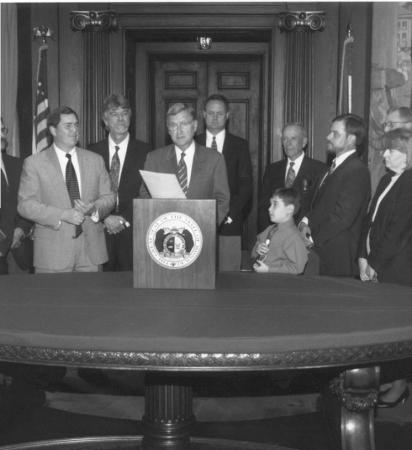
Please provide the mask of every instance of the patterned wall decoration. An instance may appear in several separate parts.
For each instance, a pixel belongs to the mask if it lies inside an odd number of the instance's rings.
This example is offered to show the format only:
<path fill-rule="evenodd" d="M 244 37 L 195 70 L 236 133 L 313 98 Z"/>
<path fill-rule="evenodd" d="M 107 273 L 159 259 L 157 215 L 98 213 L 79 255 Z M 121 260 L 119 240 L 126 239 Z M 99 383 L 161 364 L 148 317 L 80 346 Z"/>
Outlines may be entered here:
<path fill-rule="evenodd" d="M 411 107 L 412 73 L 411 55 L 412 39 L 412 3 L 384 3 L 374 3 L 373 14 L 371 79 L 369 137 L 369 153 L 368 160 L 372 175 L 372 185 L 374 190 L 385 169 L 382 158 L 383 149 L 382 147 L 383 125 L 385 121 L 388 109 L 392 107 L 404 106 Z"/>

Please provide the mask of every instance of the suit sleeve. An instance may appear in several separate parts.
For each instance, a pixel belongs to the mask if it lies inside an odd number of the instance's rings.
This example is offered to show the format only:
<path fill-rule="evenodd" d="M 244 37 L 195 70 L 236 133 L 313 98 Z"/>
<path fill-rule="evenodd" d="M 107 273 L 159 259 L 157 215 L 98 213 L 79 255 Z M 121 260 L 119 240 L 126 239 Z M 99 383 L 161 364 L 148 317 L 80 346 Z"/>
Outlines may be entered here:
<path fill-rule="evenodd" d="M 237 193 L 231 193 L 230 210 L 229 215 L 233 218 L 240 216 L 242 212 L 252 195 L 253 187 L 252 168 L 250 155 L 247 141 L 241 141 L 238 150 L 239 154 L 239 163 L 237 176 L 239 185 Z"/>
<path fill-rule="evenodd" d="M 318 229 L 315 240 L 315 246 L 319 247 L 349 229 L 358 216 L 364 213 L 363 208 L 366 200 L 370 194 L 370 178 L 368 168 L 361 166 L 355 168 L 344 178 L 337 194 L 336 200 L 332 209 L 326 212 L 325 217 L 317 217 L 316 220 Z M 309 225 L 314 233 L 312 219 L 312 215 L 309 215 Z"/>
<path fill-rule="evenodd" d="M 98 175 L 98 182 L 99 186 L 98 188 L 99 196 L 94 202 L 98 212 L 100 220 L 104 219 L 104 218 L 110 214 L 115 205 L 116 200 L 116 196 L 113 192 L 111 188 L 111 183 L 110 178 L 105 166 L 104 161 L 102 157 L 98 157 L 99 162 L 97 167 Z"/>
<path fill-rule="evenodd" d="M 230 199 L 230 194 L 227 176 L 226 166 L 225 161 L 223 156 L 219 154 L 216 166 L 214 171 L 213 178 L 213 196 L 217 202 L 217 220 L 218 224 L 222 223 L 229 211 Z"/>
<path fill-rule="evenodd" d="M 48 226 L 54 229 L 58 229 L 61 216 L 64 209 L 42 203 L 40 193 L 41 193 L 40 178 L 33 156 L 25 159 L 21 176 L 18 197 L 18 211 L 21 216 L 27 219 L 44 226 Z"/>
<path fill-rule="evenodd" d="M 265 171 L 262 184 L 261 193 L 259 197 L 258 206 L 258 231 L 261 231 L 267 227 L 270 223 L 269 219 L 268 214 L 269 201 L 272 193 L 271 190 L 271 170 L 269 165 Z"/>
<path fill-rule="evenodd" d="M 144 165 L 144 170 L 157 172 L 153 159 L 153 155 L 149 152 L 148 151 Z M 142 181 L 139 193 L 139 197 L 144 199 L 147 198 L 151 198 L 150 194 L 143 180 Z"/>
<path fill-rule="evenodd" d="M 370 266 L 373 267 L 378 274 L 388 261 L 389 261 L 402 249 L 411 237 L 412 233 L 412 171 L 408 177 L 403 180 L 399 179 L 402 183 L 397 191 L 393 213 L 389 220 L 382 237 L 372 248 L 370 253 L 367 257 Z"/>

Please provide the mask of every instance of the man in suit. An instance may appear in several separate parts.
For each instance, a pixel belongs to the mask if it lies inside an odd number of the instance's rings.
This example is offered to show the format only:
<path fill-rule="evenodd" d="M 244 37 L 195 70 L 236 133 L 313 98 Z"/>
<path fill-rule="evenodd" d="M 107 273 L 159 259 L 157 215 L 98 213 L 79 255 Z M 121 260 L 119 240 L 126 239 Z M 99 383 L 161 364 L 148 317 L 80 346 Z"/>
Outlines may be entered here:
<path fill-rule="evenodd" d="M 224 158 L 218 152 L 208 149 L 194 142 L 194 137 L 198 124 L 192 107 L 183 103 L 175 103 L 167 110 L 167 127 L 173 143 L 149 153 L 145 163 L 145 170 L 156 172 L 176 174 L 188 199 L 215 199 L 217 203 L 217 221 L 220 225 L 226 217 L 229 210 L 230 195 Z M 142 191 L 142 195 L 147 197 L 147 192 Z"/>
<path fill-rule="evenodd" d="M 18 197 L 18 210 L 21 215 L 35 223 L 33 236 L 34 242 L 34 265 L 36 273 L 83 271 L 98 271 L 103 263 L 107 261 L 107 253 L 102 221 L 110 213 L 115 203 L 115 194 L 111 191 L 110 179 L 105 167 L 103 158 L 96 154 L 76 146 L 79 138 L 79 123 L 77 113 L 68 107 L 60 107 L 48 117 L 48 128 L 55 142 L 48 149 L 27 158 L 24 162 Z"/>
<path fill-rule="evenodd" d="M 131 112 L 129 101 L 122 95 L 113 94 L 106 98 L 103 105 L 103 113 L 102 117 L 108 132 L 107 138 L 88 147 L 93 151 L 102 156 L 111 179 L 113 191 L 117 193 L 116 205 L 115 209 L 104 221 L 106 232 L 106 240 L 109 258 L 108 262 L 104 264 L 103 269 L 109 271 L 119 271 L 132 270 L 133 266 L 133 199 L 138 197 L 142 181 L 139 172 L 143 167 L 149 147 L 146 143 L 136 140 L 130 136 L 129 131 Z"/>
<path fill-rule="evenodd" d="M 22 218 L 17 212 L 17 196 L 22 166 L 22 162 L 17 158 L 11 156 L 6 153 L 8 144 L 7 137 L 7 129 L 4 124 L 2 117 L 1 120 L 1 149 L 0 160 L 1 182 L 0 219 L 0 275 L 7 274 L 9 269 L 7 260 L 9 252 L 15 253 L 22 245 L 24 239 L 30 231 L 32 223 Z M 21 248 L 24 253 L 27 249 Z M 18 263 L 17 256 L 17 252 L 15 258 Z"/>
<path fill-rule="evenodd" d="M 354 276 L 358 274 L 357 261 L 357 252 L 363 220 L 365 216 L 371 193 L 370 176 L 368 168 L 360 159 L 356 149 L 361 143 L 365 135 L 365 127 L 363 119 L 355 115 L 349 114 L 343 114 L 335 118 L 331 124 L 330 133 L 327 137 L 328 148 L 335 156 L 330 169 L 321 180 L 314 195 L 311 209 L 299 226 L 304 238 L 313 241 L 315 251 L 319 257 L 320 265 L 319 271 L 320 275 L 341 276 Z"/>
<path fill-rule="evenodd" d="M 307 156 L 304 151 L 308 141 L 306 130 L 303 126 L 297 123 L 289 123 L 284 126 L 282 133 L 282 143 L 284 152 L 287 158 L 271 164 L 267 166 L 263 179 L 261 192 L 259 196 L 258 209 L 258 230 L 262 232 L 270 223 L 268 212 L 271 197 L 276 189 L 284 187 L 293 187 L 299 192 L 301 205 L 299 212 L 295 216 L 295 220 L 298 224 L 301 218 L 308 212 L 316 186 L 321 178 L 327 170 L 326 164 Z"/>
<path fill-rule="evenodd" d="M 243 223 L 247 216 L 252 194 L 253 187 L 252 168 L 248 142 L 245 140 L 226 131 L 226 125 L 229 118 L 229 107 L 227 99 L 223 95 L 215 94 L 208 97 L 205 103 L 203 114 L 206 126 L 206 132 L 197 136 L 196 140 L 199 144 L 217 151 L 223 155 L 226 163 L 227 174 L 230 192 L 230 205 L 228 215 L 219 229 L 219 269 L 224 270 L 240 270 L 241 260 L 241 238 Z"/>

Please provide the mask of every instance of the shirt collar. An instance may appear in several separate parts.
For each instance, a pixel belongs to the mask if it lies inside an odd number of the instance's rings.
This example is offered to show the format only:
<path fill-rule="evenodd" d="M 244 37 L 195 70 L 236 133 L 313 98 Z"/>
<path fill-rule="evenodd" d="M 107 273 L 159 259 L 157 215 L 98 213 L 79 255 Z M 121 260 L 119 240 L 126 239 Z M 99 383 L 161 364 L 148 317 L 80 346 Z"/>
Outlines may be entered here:
<path fill-rule="evenodd" d="M 69 155 L 74 156 L 76 153 L 76 147 L 74 147 L 68 152 L 65 151 L 60 148 L 54 143 L 54 147 L 56 151 L 57 152 L 62 156 L 66 156 L 66 154 L 71 154 Z"/>
<path fill-rule="evenodd" d="M 335 160 L 335 167 L 337 167 L 343 163 L 347 158 L 356 152 L 356 148 L 352 150 L 348 151 L 335 157 L 334 162 Z"/>
<path fill-rule="evenodd" d="M 195 142 L 193 139 L 192 142 L 189 147 L 185 150 L 184 151 L 177 146 L 175 144 L 174 146 L 176 154 L 179 160 L 182 152 L 184 152 L 186 156 L 193 156 L 195 151 Z"/>
<path fill-rule="evenodd" d="M 115 143 L 110 134 L 110 132 L 108 136 L 109 147 L 115 149 L 116 146 L 120 147 L 120 149 L 127 148 L 129 142 L 130 136 L 130 135 L 128 132 L 125 138 L 119 143 Z"/>

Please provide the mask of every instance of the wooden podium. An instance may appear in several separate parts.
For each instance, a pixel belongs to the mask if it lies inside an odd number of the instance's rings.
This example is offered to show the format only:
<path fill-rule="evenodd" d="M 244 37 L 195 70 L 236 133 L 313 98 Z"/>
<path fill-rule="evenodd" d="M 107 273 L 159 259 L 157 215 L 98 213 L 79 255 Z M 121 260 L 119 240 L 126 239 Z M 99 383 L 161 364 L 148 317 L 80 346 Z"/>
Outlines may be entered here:
<path fill-rule="evenodd" d="M 182 289 L 215 289 L 216 261 L 216 200 L 158 199 L 134 199 L 133 259 L 133 279 L 135 288 Z"/>

